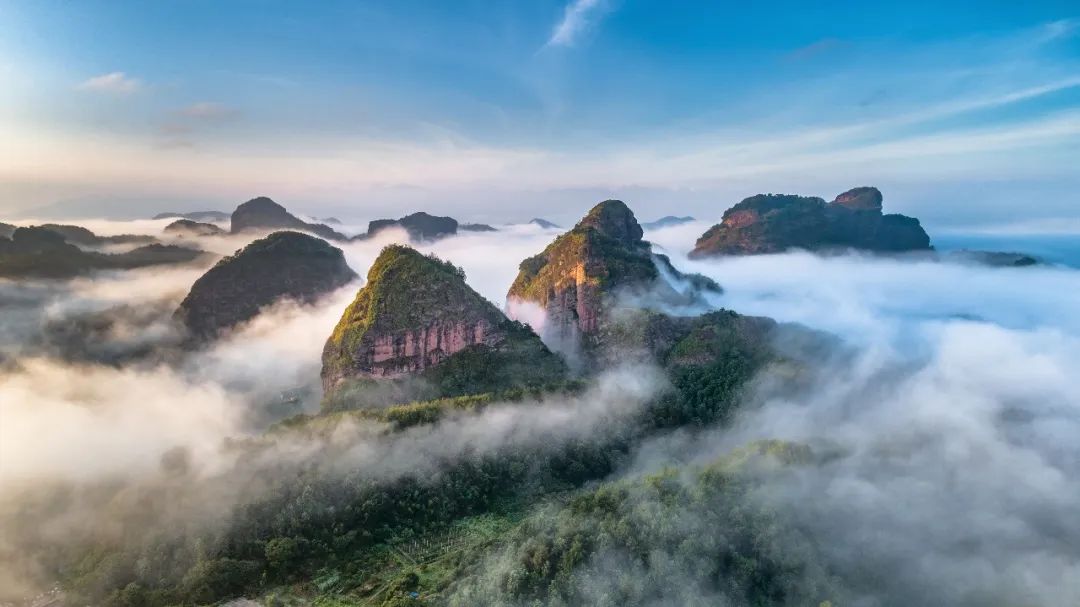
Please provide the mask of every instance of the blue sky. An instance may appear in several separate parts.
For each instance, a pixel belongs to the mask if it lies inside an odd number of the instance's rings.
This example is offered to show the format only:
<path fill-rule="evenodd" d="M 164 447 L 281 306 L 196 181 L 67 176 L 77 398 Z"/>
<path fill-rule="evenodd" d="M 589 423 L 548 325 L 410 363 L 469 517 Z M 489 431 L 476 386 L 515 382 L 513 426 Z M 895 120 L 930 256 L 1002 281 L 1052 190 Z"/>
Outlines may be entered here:
<path fill-rule="evenodd" d="M 89 213 L 147 214 L 164 208 L 225 208 L 262 193 L 298 210 L 363 218 L 422 209 L 473 219 L 505 222 L 542 214 L 566 221 L 600 198 L 622 197 L 646 219 L 671 212 L 713 218 L 743 197 L 767 190 L 830 196 L 855 185 L 875 184 L 885 192 L 887 209 L 916 214 L 932 225 L 1000 224 L 1019 221 L 1059 225 L 1080 220 L 1080 9 L 1072 2 L 729 3 L 598 0 L 494 2 L 78 2 L 0 0 L 0 140 L 0 212 L 22 213 L 55 203 Z"/>

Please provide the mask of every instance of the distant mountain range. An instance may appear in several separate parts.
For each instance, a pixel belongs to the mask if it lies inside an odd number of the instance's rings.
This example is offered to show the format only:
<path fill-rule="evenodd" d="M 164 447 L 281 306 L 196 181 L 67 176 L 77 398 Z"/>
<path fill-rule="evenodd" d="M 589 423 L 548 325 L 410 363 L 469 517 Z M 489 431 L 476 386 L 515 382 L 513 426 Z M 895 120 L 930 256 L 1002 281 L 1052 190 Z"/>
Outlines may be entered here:
<path fill-rule="evenodd" d="M 695 218 L 691 216 L 683 216 L 681 217 L 668 215 L 652 222 L 648 222 L 641 224 L 643 229 L 648 230 L 652 230 L 679 225 L 695 221 Z"/>

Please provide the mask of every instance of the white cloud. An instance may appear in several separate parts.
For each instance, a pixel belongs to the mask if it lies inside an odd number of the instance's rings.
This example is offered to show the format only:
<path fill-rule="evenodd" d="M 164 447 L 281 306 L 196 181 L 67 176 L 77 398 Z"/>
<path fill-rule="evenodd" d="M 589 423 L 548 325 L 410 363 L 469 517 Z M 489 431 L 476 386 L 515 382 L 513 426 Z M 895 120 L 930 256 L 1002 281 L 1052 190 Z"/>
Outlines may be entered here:
<path fill-rule="evenodd" d="M 142 84 L 138 79 L 128 76 L 126 73 L 117 71 L 93 77 L 79 84 L 77 88 L 84 90 L 122 95 L 127 95 L 136 92 L 141 89 Z"/>
<path fill-rule="evenodd" d="M 1041 34 L 1039 37 L 1039 42 L 1049 42 L 1071 36 L 1080 26 L 1080 19 L 1061 19 L 1044 24 L 1041 28 Z"/>
<path fill-rule="evenodd" d="M 553 30 L 551 35 L 545 46 L 572 46 L 580 36 L 595 19 L 596 15 L 603 6 L 603 0 L 573 0 L 566 6 L 563 17 Z"/>

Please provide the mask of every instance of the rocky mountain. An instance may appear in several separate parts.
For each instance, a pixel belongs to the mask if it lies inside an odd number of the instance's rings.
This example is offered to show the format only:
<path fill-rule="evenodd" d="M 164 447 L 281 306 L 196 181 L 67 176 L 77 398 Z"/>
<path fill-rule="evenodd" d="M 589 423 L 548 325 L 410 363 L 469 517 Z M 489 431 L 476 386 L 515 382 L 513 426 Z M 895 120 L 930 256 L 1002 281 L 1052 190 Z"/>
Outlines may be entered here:
<path fill-rule="evenodd" d="M 192 220 L 184 219 L 178 219 L 165 227 L 163 231 L 167 234 L 185 237 L 198 236 L 213 236 L 225 234 L 225 230 L 214 224 L 197 222 Z"/>
<path fill-rule="evenodd" d="M 175 219 L 185 219 L 200 222 L 222 222 L 230 220 L 230 214 L 225 212 L 217 211 L 197 211 L 193 212 L 165 212 L 157 214 L 152 219 L 156 220 L 177 218 Z"/>
<path fill-rule="evenodd" d="M 373 237 L 383 230 L 395 227 L 405 229 L 408 233 L 411 240 L 417 242 L 431 241 L 457 234 L 459 225 L 455 218 L 431 215 L 425 212 L 416 212 L 398 219 L 381 219 L 370 221 L 366 234 L 357 237 L 357 239 L 364 239 Z"/>
<path fill-rule="evenodd" d="M 647 222 L 642 224 L 643 229 L 651 230 L 674 226 L 695 221 L 695 218 L 691 216 L 680 216 L 682 217 L 668 215 L 670 216 L 665 216 L 652 222 Z"/>
<path fill-rule="evenodd" d="M 342 241 L 349 240 L 346 236 L 323 224 L 308 223 L 289 213 L 284 207 L 267 197 L 257 197 L 239 205 L 231 216 L 231 226 L 230 231 L 234 234 L 246 231 L 293 230 L 299 230 L 313 233 L 325 239 Z"/>
<path fill-rule="evenodd" d="M 404 246 L 386 246 L 370 269 L 366 283 L 342 317 L 324 347 L 322 377 L 326 394 L 340 403 L 336 407 L 356 408 L 354 396 L 363 399 L 400 390 L 410 392 L 405 400 L 454 396 L 543 384 L 561 379 L 566 371 L 563 362 L 549 350 L 529 327 L 511 320 L 466 284 L 463 271 L 449 263 Z"/>
<path fill-rule="evenodd" d="M 545 219 L 539 218 L 533 218 L 527 223 L 539 226 L 539 227 L 546 229 L 560 229 L 560 226 L 552 222 Z"/>
<path fill-rule="evenodd" d="M 157 244 L 146 245 L 121 254 L 105 254 L 81 249 L 68 241 L 64 235 L 50 228 L 37 226 L 15 228 L 10 239 L 0 237 L 0 276 L 12 278 L 30 277 L 43 278 L 67 278 L 98 270 L 120 270 L 167 264 L 186 263 L 206 258 L 208 254 L 195 249 Z"/>
<path fill-rule="evenodd" d="M 599 334 L 607 316 L 623 302 L 623 307 L 656 307 L 693 305 L 705 292 L 720 292 L 720 287 L 705 277 L 684 275 L 672 266 L 666 256 L 654 254 L 631 210 L 622 201 L 608 200 L 597 205 L 571 230 L 557 237 L 542 253 L 521 262 L 518 274 L 507 295 L 507 306 L 513 316 L 528 317 L 527 307 L 531 303 L 544 311 L 544 335 L 560 342 L 582 336 L 587 340 Z"/>
<path fill-rule="evenodd" d="M 882 214 L 882 194 L 874 187 L 859 187 L 839 195 L 829 204 L 820 198 L 793 195 L 761 194 L 745 199 L 725 212 L 721 223 L 712 227 L 699 238 L 690 256 L 697 257 L 774 253 L 796 248 L 811 250 L 854 249 L 883 252 L 930 250 L 930 240 L 917 219 L 897 214 Z"/>
<path fill-rule="evenodd" d="M 341 250 L 318 238 L 292 231 L 280 231 L 255 241 L 233 255 L 223 259 L 196 281 L 176 312 L 176 316 L 196 339 L 211 338 L 257 315 L 260 309 L 286 297 L 307 304 L 355 279 L 357 275 L 347 264 Z"/>

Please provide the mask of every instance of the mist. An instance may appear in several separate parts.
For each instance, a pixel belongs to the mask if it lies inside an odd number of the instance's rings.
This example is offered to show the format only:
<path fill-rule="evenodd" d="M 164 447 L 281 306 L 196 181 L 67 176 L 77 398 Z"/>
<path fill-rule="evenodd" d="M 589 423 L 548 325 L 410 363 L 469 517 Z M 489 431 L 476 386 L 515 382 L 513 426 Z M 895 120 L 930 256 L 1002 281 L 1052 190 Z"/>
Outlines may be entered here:
<path fill-rule="evenodd" d="M 1080 272 L 1063 267 L 997 268 L 940 261 L 847 254 L 826 257 L 803 253 L 699 261 L 684 256 L 704 227 L 692 223 L 645 234 L 683 272 L 698 272 L 716 280 L 725 291 L 704 296 L 708 306 L 794 323 L 836 336 L 836 350 L 818 359 L 799 361 L 808 378 L 799 394 L 778 388 L 765 371 L 752 385 L 732 426 L 666 433 L 638 446 L 610 478 L 632 480 L 672 465 L 703 465 L 758 439 L 779 439 L 807 445 L 821 458 L 783 474 L 762 475 L 752 497 L 791 523 L 790 546 L 814 545 L 822 565 L 845 583 L 853 604 L 1054 605 L 1080 602 L 1080 525 L 1073 514 L 1080 490 Z M 329 476 L 355 475 L 380 483 L 439 475 L 450 462 L 509 449 L 555 449 L 569 441 L 589 441 L 618 432 L 666 386 L 659 370 L 646 367 L 612 370 L 577 396 L 552 396 L 453 414 L 429 425 L 393 432 L 384 424 L 345 415 L 323 433 L 264 431 L 282 418 L 319 411 L 322 344 L 363 281 L 358 281 L 307 307 L 282 301 L 205 349 L 185 351 L 171 314 L 203 266 L 98 273 L 69 281 L 0 282 L 0 354 L 0 490 L 8 513 L 40 488 L 62 482 L 85 488 L 108 483 L 161 495 L 184 496 L 169 513 L 173 519 L 206 526 L 261 495 L 267 470 L 312 466 Z M 492 233 L 469 233 L 417 246 L 465 268 L 470 285 L 500 308 L 521 260 L 540 252 L 558 232 L 520 224 Z M 389 230 L 370 240 L 338 244 L 362 277 L 385 244 L 408 241 L 405 232 Z M 63 516 L 63 528 L 89 527 L 109 516 L 104 504 L 89 499 Z M 102 234 L 160 233 L 161 222 L 103 222 L 83 224 Z M 256 236 L 244 235 L 193 239 L 197 246 L 220 255 L 231 254 Z M 35 568 L 5 548 L 0 582 Z M 620 566 L 622 555 L 612 553 L 588 565 L 594 573 Z M 672 569 L 668 582 L 693 587 L 694 580 Z M 700 529 L 701 512 L 687 511 L 686 529 Z M 237 445 L 257 446 L 255 459 Z M 60 523 L 46 519 L 42 534 Z M 542 313 L 530 321 L 542 329 Z"/>
<path fill-rule="evenodd" d="M 724 285 L 724 295 L 712 299 L 716 305 L 823 330 L 842 339 L 833 353 L 807 366 L 811 379 L 796 395 L 758 381 L 731 428 L 659 438 L 642 447 L 627 474 L 641 475 L 677 461 L 704 463 L 758 439 L 778 439 L 809 446 L 822 458 L 814 465 L 798 466 L 792 474 L 764 476 L 754 496 L 764 507 L 777 512 L 819 547 L 825 562 L 845 582 L 857 605 L 1066 605 L 1080 601 L 1080 524 L 1073 515 L 1080 491 L 1080 273 L 1064 267 L 1000 268 L 853 254 L 827 257 L 798 253 L 705 261 L 675 260 L 678 267 L 708 275 Z"/>

